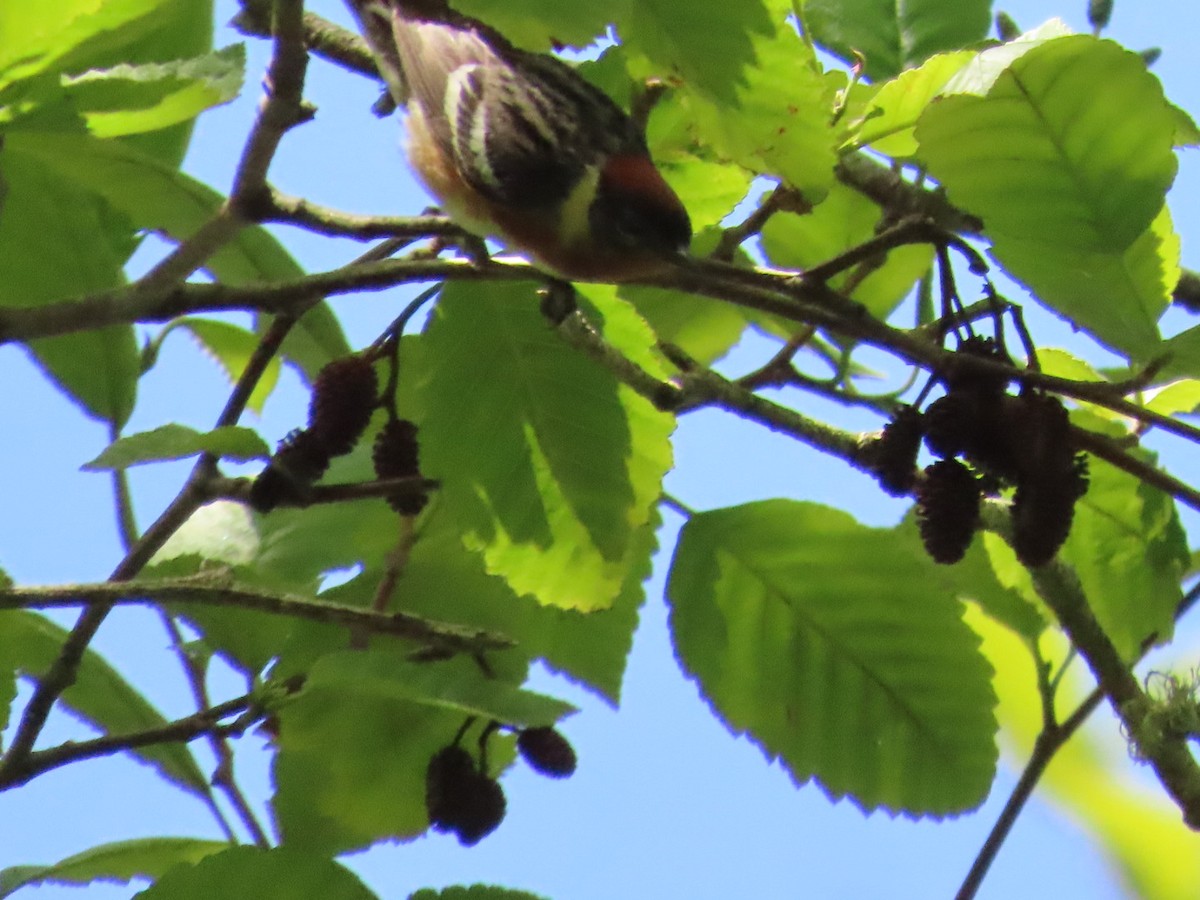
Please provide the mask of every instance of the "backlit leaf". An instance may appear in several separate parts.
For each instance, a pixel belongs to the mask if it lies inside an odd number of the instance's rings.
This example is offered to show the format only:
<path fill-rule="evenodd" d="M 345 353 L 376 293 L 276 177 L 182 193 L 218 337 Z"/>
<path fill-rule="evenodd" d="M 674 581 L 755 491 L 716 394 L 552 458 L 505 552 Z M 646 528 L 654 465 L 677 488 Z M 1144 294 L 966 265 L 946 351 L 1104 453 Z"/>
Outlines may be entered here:
<path fill-rule="evenodd" d="M 747 733 L 771 758 L 779 757 L 799 784 L 813 778 L 834 798 L 849 796 L 863 809 L 940 816 L 966 811 L 982 802 L 991 784 L 996 758 L 990 674 L 956 600 L 930 574 L 935 565 L 892 532 L 861 526 L 843 512 L 813 504 L 774 500 L 693 515 L 683 530 L 668 579 L 672 632 L 677 655 L 716 712 L 735 733 Z"/>

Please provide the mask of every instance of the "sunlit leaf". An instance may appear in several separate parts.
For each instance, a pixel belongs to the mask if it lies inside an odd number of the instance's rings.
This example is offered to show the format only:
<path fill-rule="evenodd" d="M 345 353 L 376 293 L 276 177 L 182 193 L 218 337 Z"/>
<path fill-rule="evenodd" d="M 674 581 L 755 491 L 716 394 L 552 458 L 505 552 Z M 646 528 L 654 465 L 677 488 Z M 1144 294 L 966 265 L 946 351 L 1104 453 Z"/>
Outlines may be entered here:
<path fill-rule="evenodd" d="M 175 865 L 195 863 L 230 846 L 227 842 L 177 837 L 153 837 L 103 844 L 45 866 L 34 865 L 11 867 L 0 872 L 0 898 L 6 897 L 20 888 L 48 883 L 55 884 L 84 885 L 97 881 L 126 883 L 135 878 L 157 879 Z"/>
<path fill-rule="evenodd" d="M 844 84 L 844 77 L 824 75 L 816 65 L 813 51 L 796 34 L 791 26 L 780 20 L 764 33 L 750 33 L 755 62 L 725 86 L 734 96 L 716 98 L 700 84 L 685 83 L 665 98 L 661 116 L 677 116 L 686 126 L 695 150 L 723 163 L 733 163 L 750 172 L 783 180 L 813 202 L 820 201 L 833 182 L 834 152 L 838 139 L 831 121 L 836 91 Z"/>
<path fill-rule="evenodd" d="M 929 107 L 916 128 L 921 156 L 955 203 L 983 218 L 997 257 L 1046 303 L 1092 331 L 1108 345 L 1141 357 L 1158 344 L 1157 319 L 1166 305 L 1173 283 L 1174 237 L 1163 211 L 1163 194 L 1175 176 L 1176 162 L 1171 148 L 1175 122 L 1158 83 L 1135 53 L 1087 36 L 1071 36 L 1037 45 L 1000 74 L 986 96 L 952 95 Z"/>
<path fill-rule="evenodd" d="M 1161 491 L 1099 459 L 1089 459 L 1089 492 L 1077 503 L 1072 530 L 1060 556 L 1075 568 L 1094 614 L 1126 659 L 1136 658 L 1143 640 L 1154 633 L 1163 642 L 1172 634 L 1175 611 L 1181 598 L 1180 580 L 1190 561 L 1186 540 L 1172 499 Z"/>
<path fill-rule="evenodd" d="M 803 21 L 815 41 L 853 65 L 859 53 L 865 60 L 865 72 L 870 78 L 878 80 L 896 75 L 904 69 L 919 65 L 936 52 L 961 48 L 984 38 L 990 23 L 990 0 L 912 0 L 898 4 L 890 0 L 802 0 L 799 4 Z"/>
<path fill-rule="evenodd" d="M 770 260 L 777 265 L 803 270 L 824 262 L 875 236 L 883 214 L 879 206 L 856 191 L 839 184 L 832 187 L 826 198 L 807 215 L 780 213 L 770 218 L 762 232 L 763 248 Z M 920 244 L 893 249 L 886 257 L 839 274 L 829 281 L 829 285 L 864 305 L 879 318 L 886 318 L 913 288 L 919 278 L 927 272 L 933 257 L 932 248 Z"/>
<path fill-rule="evenodd" d="M 82 467 L 89 470 L 118 470 L 145 463 L 184 458 L 202 453 L 210 453 L 218 457 L 240 461 L 270 457 L 270 450 L 260 436 L 251 429 L 235 426 L 222 427 L 208 432 L 200 432 L 187 426 L 171 423 L 148 432 L 142 432 L 118 439 L 93 460 Z"/>
<path fill-rule="evenodd" d="M 244 45 L 233 46 L 199 57 L 162 63 L 124 64 L 101 70 L 94 69 L 65 80 L 66 96 L 86 122 L 89 132 L 97 137 L 106 138 L 152 131 L 191 120 L 204 110 L 232 99 L 240 91 L 245 61 Z"/>
<path fill-rule="evenodd" d="M 257 900 L 373 900 L 376 896 L 346 867 L 326 857 L 290 847 L 263 848 L 239 846 L 211 855 L 191 866 L 178 866 L 166 873 L 151 887 L 134 896 L 143 900 L 210 900 L 217 897 L 244 896 L 250 884 Z"/>
<path fill-rule="evenodd" d="M 693 515 L 685 526 L 672 565 L 668 587 L 675 652 L 717 714 L 737 733 L 747 733 L 771 758 L 779 757 L 799 783 L 814 778 L 832 797 L 851 797 L 862 808 L 940 817 L 975 807 L 986 797 L 995 769 L 993 702 L 988 668 L 954 598 L 929 577 L 934 564 L 891 532 L 860 526 L 844 512 L 812 504 L 775 500 Z"/>
<path fill-rule="evenodd" d="M 442 481 L 440 495 L 459 521 L 466 543 L 483 554 L 490 572 L 503 575 L 517 592 L 532 594 L 542 603 L 585 611 L 606 608 L 614 601 L 630 569 L 641 564 L 630 556 L 632 535 L 648 519 L 670 461 L 669 435 L 674 421 L 617 382 L 611 374 L 566 345 L 545 322 L 530 284 L 491 285 L 485 289 L 449 284 L 425 334 L 423 358 L 431 363 L 422 394 L 421 448 L 423 472 Z M 604 308 L 604 334 L 639 328 L 645 365 L 658 366 L 650 353 L 654 337 L 623 303 Z M 630 339 L 611 337 L 618 347 Z"/>
<path fill-rule="evenodd" d="M 898 158 L 910 157 L 916 155 L 917 145 L 913 130 L 920 115 L 956 72 L 975 57 L 970 51 L 954 51 L 933 56 L 916 69 L 911 69 L 884 83 L 865 106 L 860 121 L 852 128 L 850 145 L 856 147 L 869 146 L 879 153 Z"/>

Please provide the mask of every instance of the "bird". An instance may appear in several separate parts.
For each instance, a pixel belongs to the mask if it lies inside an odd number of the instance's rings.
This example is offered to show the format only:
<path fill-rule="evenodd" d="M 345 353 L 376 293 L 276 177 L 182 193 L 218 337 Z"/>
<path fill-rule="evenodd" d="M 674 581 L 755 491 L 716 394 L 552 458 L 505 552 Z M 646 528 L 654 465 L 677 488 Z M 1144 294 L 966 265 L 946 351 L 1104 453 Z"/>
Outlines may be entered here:
<path fill-rule="evenodd" d="M 407 152 L 412 167 L 452 220 L 477 237 L 496 237 L 550 276 L 568 281 L 615 283 L 654 278 L 668 272 L 686 253 L 693 233 L 688 213 L 651 158 L 643 129 L 611 98 L 556 56 L 518 49 L 496 29 L 452 9 L 446 0 L 348 0 L 395 103 L 407 111 Z"/>

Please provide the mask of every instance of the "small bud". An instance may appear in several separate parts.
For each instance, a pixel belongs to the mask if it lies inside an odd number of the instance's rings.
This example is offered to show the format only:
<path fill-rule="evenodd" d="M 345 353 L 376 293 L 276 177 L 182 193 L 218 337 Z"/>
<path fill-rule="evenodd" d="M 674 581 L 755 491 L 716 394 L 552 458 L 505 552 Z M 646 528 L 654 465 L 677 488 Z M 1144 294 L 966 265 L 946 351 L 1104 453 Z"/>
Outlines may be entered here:
<path fill-rule="evenodd" d="M 999 11 L 995 17 L 995 24 L 998 35 L 1001 41 L 1007 42 L 1016 39 L 1022 33 L 1020 28 L 1011 15 L 1003 11 Z"/>
<path fill-rule="evenodd" d="M 575 753 L 569 742 L 556 729 L 549 727 L 541 727 L 522 730 L 517 739 L 517 749 L 524 760 L 536 771 L 544 775 L 555 778 L 564 778 L 574 774 L 577 762 Z"/>
<path fill-rule="evenodd" d="M 1090 25 L 1097 31 L 1103 30 L 1109 23 L 1113 9 L 1113 0 L 1089 0 L 1087 11 L 1087 18 Z"/>

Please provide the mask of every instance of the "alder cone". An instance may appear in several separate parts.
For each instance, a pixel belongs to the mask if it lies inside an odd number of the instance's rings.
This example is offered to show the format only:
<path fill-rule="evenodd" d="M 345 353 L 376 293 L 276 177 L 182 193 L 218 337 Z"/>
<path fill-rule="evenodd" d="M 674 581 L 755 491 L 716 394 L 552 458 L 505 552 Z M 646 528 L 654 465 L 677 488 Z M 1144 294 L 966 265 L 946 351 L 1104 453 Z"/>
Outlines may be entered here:
<path fill-rule="evenodd" d="M 1041 566 L 1053 559 L 1068 537 L 1073 520 L 1073 512 L 1076 501 L 1086 492 L 1088 483 L 1086 457 L 1081 454 L 1071 459 L 1070 472 L 1048 471 L 1027 479 L 1019 485 L 1014 496 L 1012 511 L 1014 551 L 1021 563 L 1029 567 Z"/>
<path fill-rule="evenodd" d="M 521 756 L 535 771 L 553 778 L 567 778 L 575 772 L 577 763 L 576 755 L 571 745 L 561 733 L 552 727 L 528 728 L 520 732 L 517 739 L 517 748 Z"/>
<path fill-rule="evenodd" d="M 458 822 L 456 832 L 459 841 L 463 846 L 472 847 L 497 828 L 501 823 L 506 813 L 506 800 L 503 790 L 498 781 L 478 773 L 473 773 L 469 801 L 462 809 L 462 815 Z"/>
<path fill-rule="evenodd" d="M 952 391 L 965 391 L 997 395 L 1003 393 L 1008 387 L 1010 379 L 1003 375 L 971 370 L 961 366 L 955 366 L 944 380 Z M 961 342 L 956 352 L 961 355 L 990 360 L 1010 365 L 1012 360 L 993 338 L 974 335 Z"/>
<path fill-rule="evenodd" d="M 497 828 L 503 819 L 506 811 L 506 801 L 502 789 L 497 781 L 478 772 L 473 759 L 467 751 L 455 744 L 440 749 L 431 759 L 426 771 L 426 809 L 432 826 L 435 830 L 454 833 L 463 846 L 473 846 Z"/>
<path fill-rule="evenodd" d="M 330 455 L 324 442 L 308 430 L 293 430 L 281 441 L 277 450 L 268 465 L 252 482 L 249 494 L 250 505 L 259 512 L 265 513 L 275 508 L 282 502 L 302 496 L 305 489 L 320 478 L 329 467 Z"/>
<path fill-rule="evenodd" d="M 377 436 L 373 447 L 372 456 L 375 473 L 379 479 L 419 476 L 419 447 L 417 439 L 418 427 L 409 420 L 395 419 L 386 423 Z M 396 492 L 386 498 L 389 505 L 401 515 L 415 515 L 423 509 L 429 498 L 422 492 Z"/>
<path fill-rule="evenodd" d="M 473 759 L 467 751 L 455 744 L 440 750 L 431 758 L 426 771 L 426 808 L 432 827 L 442 832 L 456 832 L 471 802 L 470 795 L 474 779 L 478 777 Z"/>
<path fill-rule="evenodd" d="M 962 559 L 972 540 L 979 523 L 980 504 L 982 495 L 978 480 L 966 465 L 956 459 L 942 459 L 925 468 L 925 477 L 918 489 L 917 513 L 919 530 L 926 550 L 935 561 L 942 564 L 952 564 Z"/>
<path fill-rule="evenodd" d="M 976 439 L 976 434 L 979 428 L 977 402 L 971 395 L 951 391 L 929 405 L 923 415 L 922 425 L 926 444 L 931 453 L 943 458 L 951 458 L 965 451 Z"/>
<path fill-rule="evenodd" d="M 902 406 L 884 427 L 881 436 L 871 444 L 868 450 L 867 468 L 874 474 L 883 490 L 891 496 L 904 496 L 911 491 L 916 479 L 916 464 L 924 429 L 922 414 L 911 406 Z"/>
<path fill-rule="evenodd" d="M 331 361 L 319 372 L 315 382 L 309 408 L 309 431 L 325 444 L 330 456 L 344 455 L 353 448 L 367 427 L 377 402 L 378 382 L 373 365 L 361 356 L 353 355 Z"/>

